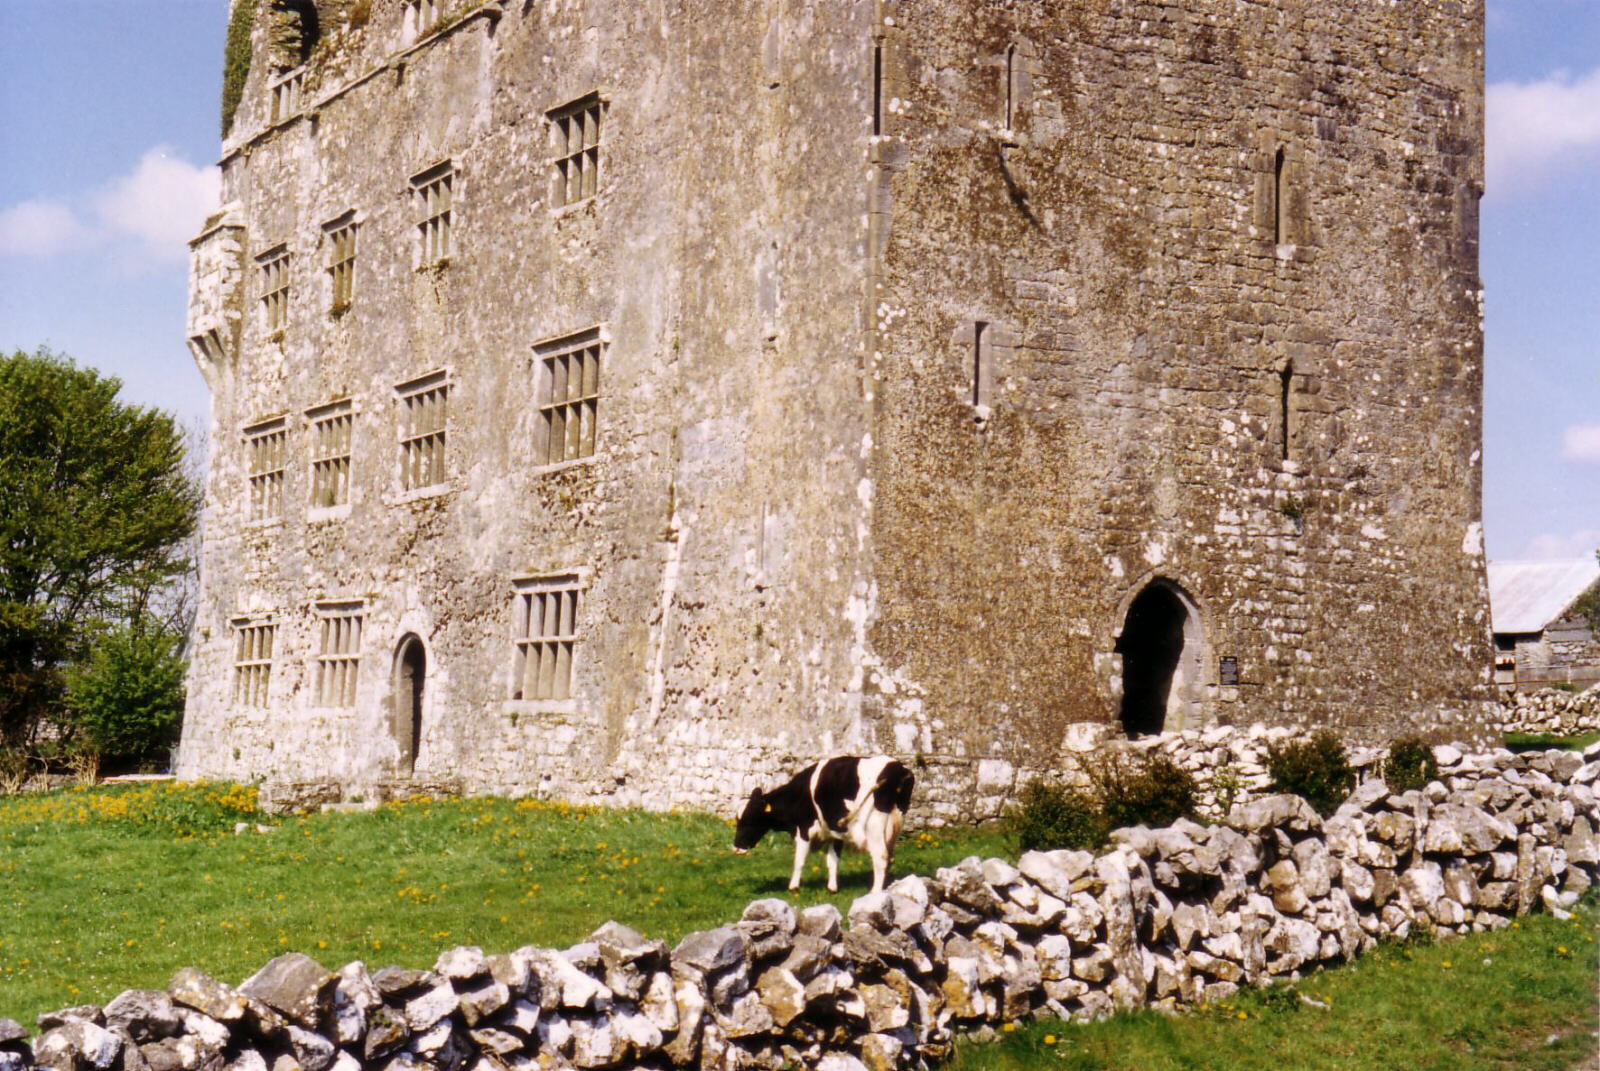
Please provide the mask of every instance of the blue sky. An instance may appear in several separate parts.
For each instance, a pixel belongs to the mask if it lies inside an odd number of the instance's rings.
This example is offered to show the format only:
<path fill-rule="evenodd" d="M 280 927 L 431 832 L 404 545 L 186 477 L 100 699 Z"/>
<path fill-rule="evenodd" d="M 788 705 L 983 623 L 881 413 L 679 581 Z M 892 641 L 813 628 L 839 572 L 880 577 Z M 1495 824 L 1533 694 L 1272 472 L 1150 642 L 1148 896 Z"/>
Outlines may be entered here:
<path fill-rule="evenodd" d="M 127 400 L 171 408 L 189 425 L 205 425 L 208 395 L 183 342 L 188 239 L 214 200 L 219 88 L 226 0 L 0 0 L 0 191 L 0 351 L 47 345 L 122 378 Z M 1600 0 L 1492 0 L 1488 8 L 1489 189 L 1482 206 L 1482 270 L 1486 296 L 1485 527 L 1492 558 L 1574 556 L 1600 546 Z"/>

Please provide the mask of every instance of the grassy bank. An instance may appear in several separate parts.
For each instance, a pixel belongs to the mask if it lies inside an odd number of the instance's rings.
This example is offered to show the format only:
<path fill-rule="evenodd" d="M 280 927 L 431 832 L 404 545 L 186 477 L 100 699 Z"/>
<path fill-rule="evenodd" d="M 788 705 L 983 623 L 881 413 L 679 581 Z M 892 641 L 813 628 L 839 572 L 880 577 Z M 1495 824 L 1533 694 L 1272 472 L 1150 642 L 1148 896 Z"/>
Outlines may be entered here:
<path fill-rule="evenodd" d="M 1526 917 L 1508 930 L 1453 939 L 1426 946 L 1386 946 L 1350 965 L 1317 974 L 1293 987 L 1241 993 L 1235 1000 L 1179 1017 L 1141 1011 L 1090 1024 L 1033 1023 L 988 1043 L 963 1043 L 951 1071 L 1339 1071 L 1399 1068 L 1416 1071 L 1561 1071 L 1594 1067 L 1600 1005 L 1596 993 L 1596 915 L 1590 908 L 1563 922 L 1547 916 Z"/>
<path fill-rule="evenodd" d="M 474 943 L 493 953 L 531 944 L 566 947 L 612 917 L 666 941 L 734 919 L 751 898 L 786 895 L 792 842 L 770 836 L 749 857 L 732 856 L 730 824 L 712 816 L 597 810 L 529 800 L 414 801 L 369 812 L 266 819 L 254 813 L 254 790 L 237 787 L 158 784 L 0 799 L 0 1015 L 30 1023 L 38 1012 L 78 1003 L 104 1001 L 127 987 L 165 987 L 176 969 L 190 964 L 235 984 L 276 954 L 297 949 L 334 968 L 357 958 L 373 965 L 431 966 L 441 948 Z M 1006 854 L 997 833 L 909 834 L 901 843 L 894 873 L 927 872 L 971 854 Z M 807 885 L 796 904 L 830 899 L 844 908 L 870 886 L 870 863 L 853 852 L 841 858 L 841 893 L 829 898 L 822 888 L 823 856 L 814 852 Z M 274 823 L 273 832 L 233 834 L 237 821 Z"/>

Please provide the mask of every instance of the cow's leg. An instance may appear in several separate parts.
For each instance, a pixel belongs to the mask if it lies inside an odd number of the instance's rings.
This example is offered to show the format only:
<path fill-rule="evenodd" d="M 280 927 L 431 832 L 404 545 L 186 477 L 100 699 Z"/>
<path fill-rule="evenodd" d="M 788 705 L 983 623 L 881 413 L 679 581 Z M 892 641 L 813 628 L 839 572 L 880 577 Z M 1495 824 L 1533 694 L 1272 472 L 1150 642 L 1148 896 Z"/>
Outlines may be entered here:
<path fill-rule="evenodd" d="M 892 868 L 898 837 L 901 831 L 904 818 L 904 813 L 896 807 L 888 813 L 886 820 L 885 842 L 886 846 L 886 868 Z"/>
<path fill-rule="evenodd" d="M 791 892 L 800 889 L 803 870 L 810 848 L 810 841 L 798 832 L 795 836 L 795 860 L 791 880 L 788 887 Z"/>
<path fill-rule="evenodd" d="M 830 841 L 827 847 L 827 864 L 828 878 L 827 887 L 830 892 L 838 892 L 838 842 Z"/>
<path fill-rule="evenodd" d="M 874 875 L 872 891 L 877 892 L 883 889 L 885 882 L 888 866 L 889 846 L 887 836 L 886 815 L 875 811 L 868 819 L 866 826 L 866 847 L 872 862 Z"/>

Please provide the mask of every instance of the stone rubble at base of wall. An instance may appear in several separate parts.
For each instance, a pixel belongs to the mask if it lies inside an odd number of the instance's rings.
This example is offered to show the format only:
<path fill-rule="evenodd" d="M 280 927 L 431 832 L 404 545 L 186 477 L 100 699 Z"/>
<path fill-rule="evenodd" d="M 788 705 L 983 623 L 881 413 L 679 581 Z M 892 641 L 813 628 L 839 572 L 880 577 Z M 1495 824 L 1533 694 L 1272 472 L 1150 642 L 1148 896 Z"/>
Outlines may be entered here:
<path fill-rule="evenodd" d="M 1088 1018 L 1139 1006 L 1176 1008 L 1351 958 L 1384 937 L 1402 938 L 1419 928 L 1446 934 L 1505 927 L 1513 916 L 1541 908 L 1561 916 L 1600 876 L 1599 744 L 1584 752 L 1463 754 L 1453 746 L 1436 748 L 1441 777 L 1421 790 L 1394 795 L 1372 776 L 1326 821 L 1296 796 L 1266 796 L 1235 807 L 1222 825 L 1120 829 L 1106 852 L 1028 852 L 1016 863 L 970 858 L 931 877 L 909 876 L 854 902 L 845 921 L 831 904 L 796 910 L 781 899 L 755 900 L 737 923 L 688 935 L 672 950 L 613 921 L 565 952 L 531 947 L 491 957 L 472 947 L 445 951 L 431 972 L 350 964 L 335 974 L 298 952 L 274 959 L 237 989 L 185 968 L 166 991 L 129 990 L 102 1007 L 77 1007 L 39 1017 L 40 1037 L 30 1046 L 20 1025 L 0 1019 L 0 1071 L 47 1067 L 62 1071 L 528 1071 L 547 1067 L 777 1069 L 787 1064 L 846 1071 L 918 1067 L 946 1056 L 955 1035 L 1037 1015 Z"/>

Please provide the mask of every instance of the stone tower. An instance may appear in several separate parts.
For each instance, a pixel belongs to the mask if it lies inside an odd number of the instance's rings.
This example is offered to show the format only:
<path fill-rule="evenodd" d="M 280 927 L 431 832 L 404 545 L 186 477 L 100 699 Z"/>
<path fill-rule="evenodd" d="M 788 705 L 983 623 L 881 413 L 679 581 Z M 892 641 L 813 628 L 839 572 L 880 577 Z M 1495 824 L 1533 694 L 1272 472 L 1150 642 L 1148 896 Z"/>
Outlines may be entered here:
<path fill-rule="evenodd" d="M 395 781 L 642 803 L 711 805 L 825 751 L 885 750 L 920 763 L 927 805 L 953 815 L 977 783 L 1000 790 L 1088 736 L 1260 721 L 1337 727 L 1357 737 L 1463 729 L 1487 697 L 1490 645 L 1480 519 L 1481 347 L 1477 204 L 1482 188 L 1482 2 L 1027 0 L 648 0 L 620 5 L 574 0 L 233 0 L 250 63 L 223 147 L 224 210 L 194 242 L 189 342 L 214 394 L 202 588 L 180 773 L 265 778 L 370 794 Z"/>

